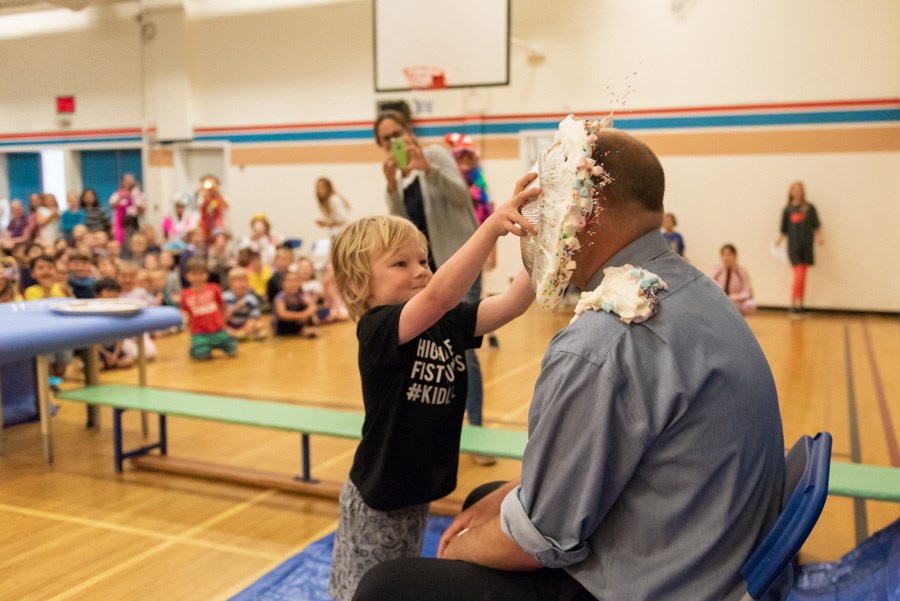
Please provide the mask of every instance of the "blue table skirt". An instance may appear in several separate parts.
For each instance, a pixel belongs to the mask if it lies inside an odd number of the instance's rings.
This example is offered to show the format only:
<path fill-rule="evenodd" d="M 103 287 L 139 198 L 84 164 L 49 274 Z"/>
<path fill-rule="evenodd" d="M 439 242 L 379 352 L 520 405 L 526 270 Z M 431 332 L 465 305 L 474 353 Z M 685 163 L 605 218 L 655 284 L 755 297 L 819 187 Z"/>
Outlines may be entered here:
<path fill-rule="evenodd" d="M 0 395 L 2 395 L 2 420 L 0 426 L 9 426 L 35 420 L 39 417 L 38 413 L 35 366 L 32 360 L 25 359 L 4 364 L 0 370 Z"/>

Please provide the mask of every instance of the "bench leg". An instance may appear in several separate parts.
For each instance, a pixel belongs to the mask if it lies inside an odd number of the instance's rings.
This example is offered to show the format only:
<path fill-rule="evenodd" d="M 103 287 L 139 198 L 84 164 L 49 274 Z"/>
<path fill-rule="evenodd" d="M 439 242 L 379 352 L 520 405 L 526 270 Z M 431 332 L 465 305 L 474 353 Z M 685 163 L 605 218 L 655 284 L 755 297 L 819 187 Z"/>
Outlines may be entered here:
<path fill-rule="evenodd" d="M 166 414 L 159 414 L 159 449 L 161 455 L 167 455 L 167 441 L 166 418 Z"/>
<path fill-rule="evenodd" d="M 119 408 L 113 408 L 114 459 L 115 471 L 120 474 L 123 470 L 123 461 L 122 438 L 121 416 L 124 410 Z"/>
<path fill-rule="evenodd" d="M 301 433 L 302 467 L 302 475 L 295 479 L 305 482 L 312 483 L 316 481 L 311 478 L 310 457 L 309 435 L 305 433 Z"/>
<path fill-rule="evenodd" d="M 159 441 L 153 444 L 142 446 L 127 452 L 123 451 L 121 417 L 125 410 L 120 408 L 113 408 L 113 413 L 114 421 L 113 426 L 114 442 L 114 459 L 115 469 L 117 473 L 122 473 L 124 459 L 145 455 L 153 450 L 158 449 L 162 455 L 167 455 L 167 443 L 166 416 L 162 414 L 159 415 Z"/>

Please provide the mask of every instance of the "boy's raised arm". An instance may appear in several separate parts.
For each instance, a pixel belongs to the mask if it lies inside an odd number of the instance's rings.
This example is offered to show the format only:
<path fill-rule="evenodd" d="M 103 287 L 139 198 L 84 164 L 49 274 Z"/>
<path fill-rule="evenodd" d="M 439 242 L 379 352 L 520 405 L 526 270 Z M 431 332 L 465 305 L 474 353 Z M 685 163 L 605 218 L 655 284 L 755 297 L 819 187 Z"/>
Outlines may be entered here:
<path fill-rule="evenodd" d="M 520 236 L 537 231 L 521 214 L 518 209 L 527 202 L 536 198 L 540 192 L 540 188 L 524 189 L 537 176 L 530 172 L 518 180 L 513 197 L 496 210 L 475 232 L 470 238 L 435 274 L 424 290 L 412 298 L 405 306 L 400 317 L 398 332 L 398 341 L 400 345 L 411 340 L 436 322 L 461 301 L 480 273 L 498 238 L 509 233 Z"/>
<path fill-rule="evenodd" d="M 523 267 L 508 288 L 501 294 L 488 297 L 479 304 L 475 336 L 481 336 L 493 331 L 524 313 L 532 303 L 535 297 L 530 277 Z"/>

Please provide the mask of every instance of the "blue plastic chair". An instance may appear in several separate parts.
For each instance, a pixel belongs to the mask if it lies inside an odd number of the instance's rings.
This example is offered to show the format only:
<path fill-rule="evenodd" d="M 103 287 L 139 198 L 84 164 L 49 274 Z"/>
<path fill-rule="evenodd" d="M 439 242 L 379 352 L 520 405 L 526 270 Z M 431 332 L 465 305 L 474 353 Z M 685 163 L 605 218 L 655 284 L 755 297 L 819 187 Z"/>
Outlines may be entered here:
<path fill-rule="evenodd" d="M 802 436 L 786 456 L 786 474 L 782 510 L 774 525 L 740 568 L 740 574 L 747 583 L 747 593 L 741 601 L 760 600 L 795 557 L 817 522 L 826 501 L 831 457 L 832 437 L 828 432 L 821 432 L 813 438 Z"/>

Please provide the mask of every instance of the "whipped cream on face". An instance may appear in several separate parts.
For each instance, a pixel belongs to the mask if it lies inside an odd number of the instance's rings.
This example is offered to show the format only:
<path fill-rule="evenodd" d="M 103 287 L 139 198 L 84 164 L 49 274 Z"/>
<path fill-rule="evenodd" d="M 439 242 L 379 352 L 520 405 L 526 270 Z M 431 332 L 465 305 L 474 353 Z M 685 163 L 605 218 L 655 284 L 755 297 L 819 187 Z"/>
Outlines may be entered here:
<path fill-rule="evenodd" d="M 659 307 L 658 290 L 667 289 L 667 284 L 654 273 L 627 264 L 620 267 L 611 267 L 604 269 L 604 277 L 600 285 L 593 291 L 583 292 L 575 310 L 575 314 L 570 323 L 574 322 L 583 313 L 590 310 L 617 314 L 625 324 L 640 323 L 647 320 L 657 312 Z"/>
<path fill-rule="evenodd" d="M 542 191 L 539 199 L 540 215 L 531 275 L 537 301 L 545 309 L 552 310 L 562 297 L 575 266 L 572 254 L 581 247 L 577 237 L 592 211 L 600 189 L 608 180 L 602 168 L 592 157 L 597 131 L 611 124 L 608 118 L 601 121 L 580 121 L 569 115 L 560 124 L 552 146 L 539 156 L 538 171 Z"/>

